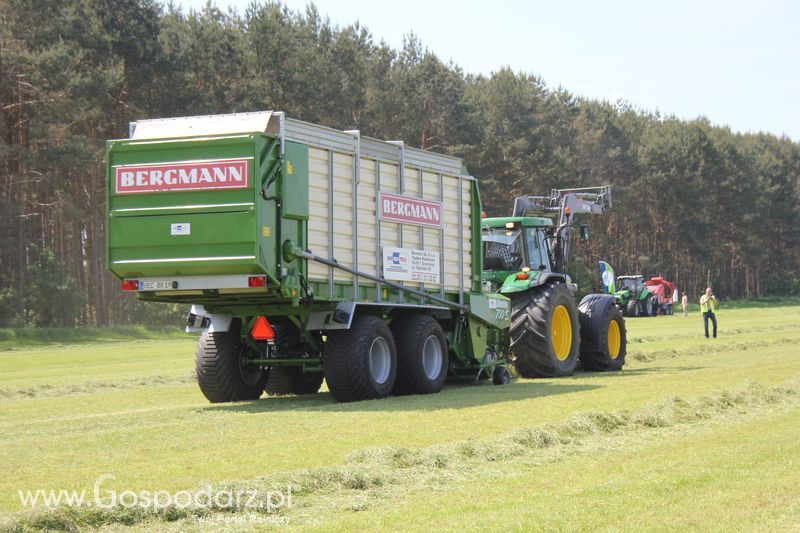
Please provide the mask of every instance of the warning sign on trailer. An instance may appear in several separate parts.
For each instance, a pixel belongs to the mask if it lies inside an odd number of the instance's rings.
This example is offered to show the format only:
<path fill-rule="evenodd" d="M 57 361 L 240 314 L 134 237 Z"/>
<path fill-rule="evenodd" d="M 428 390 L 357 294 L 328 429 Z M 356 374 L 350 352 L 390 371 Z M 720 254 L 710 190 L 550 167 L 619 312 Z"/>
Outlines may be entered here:
<path fill-rule="evenodd" d="M 440 254 L 436 252 L 412 249 L 388 247 L 383 247 L 383 277 L 389 280 L 431 283 L 440 283 Z"/>

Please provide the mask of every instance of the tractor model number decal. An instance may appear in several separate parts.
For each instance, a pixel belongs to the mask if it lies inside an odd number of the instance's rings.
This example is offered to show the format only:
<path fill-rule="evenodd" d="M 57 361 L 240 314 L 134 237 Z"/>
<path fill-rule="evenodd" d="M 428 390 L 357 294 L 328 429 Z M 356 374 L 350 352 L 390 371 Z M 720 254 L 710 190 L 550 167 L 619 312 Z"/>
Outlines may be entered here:
<path fill-rule="evenodd" d="M 171 192 L 195 190 L 237 189 L 248 188 L 248 159 L 236 159 L 234 160 L 224 160 L 119 166 L 115 168 L 115 193 L 120 194 L 160 192 Z"/>
<path fill-rule="evenodd" d="M 498 320 L 506 320 L 510 319 L 510 306 L 508 301 L 496 299 L 489 299 L 489 308 L 494 310 L 495 318 Z"/>

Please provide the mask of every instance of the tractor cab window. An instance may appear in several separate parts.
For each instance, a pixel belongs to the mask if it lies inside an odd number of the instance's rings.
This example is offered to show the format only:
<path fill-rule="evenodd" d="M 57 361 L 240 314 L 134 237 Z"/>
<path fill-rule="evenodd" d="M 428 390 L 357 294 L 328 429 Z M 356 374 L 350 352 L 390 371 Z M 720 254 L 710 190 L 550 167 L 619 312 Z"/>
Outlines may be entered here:
<path fill-rule="evenodd" d="M 620 280 L 621 282 L 621 287 L 630 291 L 637 292 L 642 286 L 641 280 L 633 278 L 624 278 Z"/>
<path fill-rule="evenodd" d="M 549 261 L 550 252 L 549 247 L 545 233 L 542 229 L 536 228 L 526 228 L 525 233 L 527 250 L 527 254 L 529 261 L 529 267 L 533 270 L 550 270 Z"/>
<path fill-rule="evenodd" d="M 520 269 L 522 264 L 521 231 L 506 231 L 501 233 L 491 233 L 482 237 L 483 246 L 484 270 L 512 271 Z"/>

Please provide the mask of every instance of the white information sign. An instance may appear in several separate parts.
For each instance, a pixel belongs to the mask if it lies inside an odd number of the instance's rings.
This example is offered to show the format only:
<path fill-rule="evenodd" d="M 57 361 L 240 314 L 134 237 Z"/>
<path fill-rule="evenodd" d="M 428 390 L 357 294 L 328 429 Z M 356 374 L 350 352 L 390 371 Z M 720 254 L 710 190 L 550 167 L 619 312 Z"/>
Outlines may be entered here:
<path fill-rule="evenodd" d="M 383 277 L 388 280 L 430 283 L 440 284 L 440 254 L 436 252 L 412 249 L 389 247 L 383 247 Z"/>

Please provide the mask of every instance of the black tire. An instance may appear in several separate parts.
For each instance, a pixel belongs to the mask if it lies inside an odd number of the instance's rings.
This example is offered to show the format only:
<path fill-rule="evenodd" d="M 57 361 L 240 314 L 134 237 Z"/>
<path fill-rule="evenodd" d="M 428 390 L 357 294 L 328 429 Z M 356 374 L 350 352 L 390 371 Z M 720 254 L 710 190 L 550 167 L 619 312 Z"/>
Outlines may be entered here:
<path fill-rule="evenodd" d="M 293 367 L 271 367 L 268 372 L 268 377 L 265 388 L 267 394 L 271 396 L 293 394 L 316 394 L 321 386 L 324 377 L 322 372 L 306 372 L 300 367 L 291 366 Z"/>
<path fill-rule="evenodd" d="M 631 298 L 628 302 L 626 307 L 627 311 L 627 316 L 634 317 L 639 317 L 639 307 L 638 303 L 635 299 Z"/>
<path fill-rule="evenodd" d="M 654 296 L 651 298 L 652 306 L 652 312 L 651 316 L 655 317 L 661 314 L 661 305 L 658 296 Z"/>
<path fill-rule="evenodd" d="M 263 393 L 267 378 L 267 371 L 260 368 L 243 368 L 240 363 L 246 348 L 241 341 L 239 321 L 235 320 L 232 324 L 229 332 L 203 333 L 198 342 L 195 357 L 196 378 L 201 392 L 212 403 L 255 400 Z"/>
<path fill-rule="evenodd" d="M 504 366 L 498 366 L 494 369 L 492 377 L 494 385 L 506 385 L 510 383 L 510 375 L 508 369 Z"/>
<path fill-rule="evenodd" d="M 431 317 L 424 315 L 411 315 L 393 320 L 389 325 L 395 341 L 397 356 L 397 374 L 393 390 L 393 394 L 430 394 L 440 392 L 444 385 L 448 370 L 448 349 L 445 335 L 439 323 Z"/>
<path fill-rule="evenodd" d="M 396 349 L 391 331 L 384 321 L 376 317 L 365 315 L 356 318 L 349 330 L 332 331 L 328 334 L 323 364 L 325 379 L 332 395 L 337 401 L 346 402 L 386 397 L 391 393 L 395 380 L 397 368 Z"/>
<path fill-rule="evenodd" d="M 652 298 L 647 297 L 640 301 L 642 306 L 641 311 L 641 316 L 650 317 L 654 316 L 653 302 Z"/>
<path fill-rule="evenodd" d="M 571 375 L 577 366 L 579 349 L 580 333 L 576 306 L 573 294 L 562 282 L 551 282 L 545 285 L 512 295 L 512 319 L 510 329 L 510 346 L 516 369 L 522 377 L 554 377 Z M 566 332 L 562 332 L 553 326 L 566 321 L 570 329 Z M 555 312 L 561 307 L 558 320 L 554 321 Z M 560 344 L 555 348 L 554 343 Z"/>
<path fill-rule="evenodd" d="M 578 307 L 581 330 L 580 362 L 583 369 L 593 371 L 620 371 L 625 362 L 627 344 L 625 323 L 620 311 L 614 304 L 613 298 L 602 294 L 589 294 L 582 299 Z"/>

